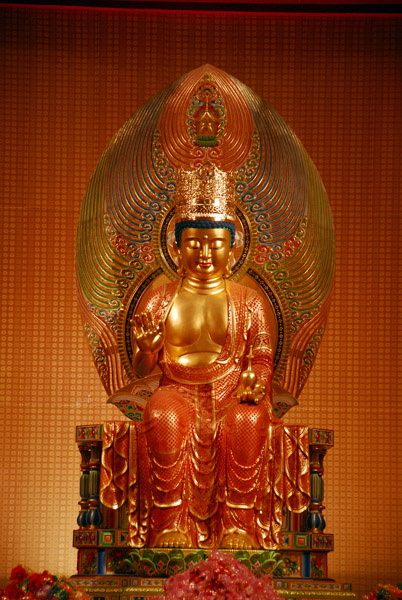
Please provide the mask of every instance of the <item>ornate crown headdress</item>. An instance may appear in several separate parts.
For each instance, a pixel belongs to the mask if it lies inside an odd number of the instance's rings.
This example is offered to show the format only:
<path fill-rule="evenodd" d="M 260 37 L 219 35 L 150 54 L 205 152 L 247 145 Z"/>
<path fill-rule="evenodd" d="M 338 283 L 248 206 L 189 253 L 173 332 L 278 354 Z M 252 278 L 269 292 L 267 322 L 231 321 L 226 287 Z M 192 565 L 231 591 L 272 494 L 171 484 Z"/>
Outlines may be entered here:
<path fill-rule="evenodd" d="M 195 221 L 203 220 L 235 223 L 235 177 L 233 172 L 222 172 L 214 165 L 210 163 L 204 163 L 198 169 L 189 172 L 181 168 L 178 170 L 176 182 L 176 194 L 175 217 L 176 223 L 183 221 Z"/>

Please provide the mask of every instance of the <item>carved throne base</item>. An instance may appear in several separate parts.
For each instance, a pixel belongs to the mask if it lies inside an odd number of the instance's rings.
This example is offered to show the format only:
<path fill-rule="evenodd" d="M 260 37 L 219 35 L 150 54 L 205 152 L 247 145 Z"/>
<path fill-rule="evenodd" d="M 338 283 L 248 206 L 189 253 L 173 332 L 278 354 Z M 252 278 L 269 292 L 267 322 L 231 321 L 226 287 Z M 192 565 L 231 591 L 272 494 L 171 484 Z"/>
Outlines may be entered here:
<path fill-rule="evenodd" d="M 72 578 L 74 585 L 83 590 L 94 600 L 137 600 L 163 593 L 163 583 L 167 578 L 192 566 L 208 556 L 208 551 L 200 549 L 132 548 L 127 544 L 128 534 L 125 506 L 115 512 L 101 505 L 99 498 L 99 477 L 102 442 L 102 425 L 77 426 L 76 439 L 81 454 L 80 505 L 81 509 L 77 521 L 80 528 L 74 531 L 73 544 L 78 551 L 77 575 Z M 310 447 L 311 503 L 309 509 L 301 514 L 284 512 L 282 546 L 280 550 L 219 550 L 232 554 L 258 576 L 273 573 L 273 586 L 280 594 L 293 600 L 308 598 L 315 600 L 327 598 L 358 598 L 351 590 L 351 585 L 338 583 L 328 578 L 327 557 L 329 552 L 333 550 L 333 535 L 324 533 L 325 523 L 323 515 L 323 460 L 326 453 L 333 445 L 333 431 L 310 429 Z"/>

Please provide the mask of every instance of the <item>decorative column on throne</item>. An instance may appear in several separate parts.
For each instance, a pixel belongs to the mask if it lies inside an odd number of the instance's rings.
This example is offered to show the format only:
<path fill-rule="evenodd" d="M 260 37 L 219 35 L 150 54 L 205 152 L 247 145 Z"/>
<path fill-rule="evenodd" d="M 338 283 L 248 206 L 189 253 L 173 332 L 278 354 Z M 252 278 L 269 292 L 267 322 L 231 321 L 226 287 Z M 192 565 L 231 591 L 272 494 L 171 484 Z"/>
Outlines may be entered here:
<path fill-rule="evenodd" d="M 325 508 L 323 503 L 324 495 L 324 486 L 323 475 L 324 471 L 323 462 L 329 448 L 333 446 L 333 431 L 311 429 L 309 433 L 310 435 L 310 467 L 311 489 L 311 500 L 306 517 L 306 531 L 313 533 L 321 533 L 324 531 L 326 524 L 323 512 Z"/>
<path fill-rule="evenodd" d="M 87 444 L 79 443 L 78 446 L 81 456 L 81 463 L 80 467 L 81 471 L 80 484 L 80 495 L 81 499 L 79 503 L 80 507 L 80 511 L 77 519 L 77 523 L 80 529 L 86 529 L 87 525 L 87 515 L 89 507 L 89 469 L 90 451 Z"/>
<path fill-rule="evenodd" d="M 99 494 L 100 469 L 101 457 L 101 445 L 97 442 L 92 442 L 89 444 L 90 454 L 90 460 L 89 464 L 90 468 L 89 479 L 89 495 L 88 502 L 87 523 L 90 528 L 96 528 L 100 526 L 103 519 L 101 509 Z"/>

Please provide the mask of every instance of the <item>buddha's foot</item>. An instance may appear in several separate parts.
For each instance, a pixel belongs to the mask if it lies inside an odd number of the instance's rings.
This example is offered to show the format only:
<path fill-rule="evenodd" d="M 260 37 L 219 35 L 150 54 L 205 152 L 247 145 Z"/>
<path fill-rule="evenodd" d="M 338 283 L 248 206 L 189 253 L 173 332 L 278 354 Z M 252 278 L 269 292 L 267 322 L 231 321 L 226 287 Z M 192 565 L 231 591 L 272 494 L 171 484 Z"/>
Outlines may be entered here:
<path fill-rule="evenodd" d="M 157 538 L 154 545 L 155 547 L 172 548 L 179 548 L 177 547 L 185 548 L 189 548 L 189 541 L 187 536 L 183 533 L 176 531 L 168 531 L 160 534 Z"/>
<path fill-rule="evenodd" d="M 236 532 L 234 533 L 226 534 L 222 539 L 219 545 L 220 548 L 237 549 L 241 549 L 254 548 L 255 544 L 252 539 L 249 535 L 243 532 Z"/>

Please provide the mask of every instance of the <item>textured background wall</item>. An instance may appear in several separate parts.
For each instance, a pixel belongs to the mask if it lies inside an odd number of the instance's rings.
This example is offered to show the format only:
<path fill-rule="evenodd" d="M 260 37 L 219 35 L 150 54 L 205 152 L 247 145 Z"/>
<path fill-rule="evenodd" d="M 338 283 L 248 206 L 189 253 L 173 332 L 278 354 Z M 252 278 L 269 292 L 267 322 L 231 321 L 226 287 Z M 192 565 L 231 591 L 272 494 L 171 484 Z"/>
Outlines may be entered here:
<path fill-rule="evenodd" d="M 74 241 L 80 203 L 95 164 L 112 136 L 138 106 L 169 82 L 207 61 L 237 77 L 270 102 L 294 129 L 320 171 L 330 197 L 337 235 L 336 291 L 329 328 L 299 408 L 290 413 L 288 420 L 336 430 L 336 446 L 326 458 L 327 531 L 335 534 L 336 551 L 330 557 L 330 574 L 339 580 L 351 581 L 358 592 L 367 592 L 378 583 L 402 581 L 401 514 L 402 447 L 400 441 L 402 366 L 398 354 L 400 318 L 398 310 L 402 268 L 399 247 L 401 240 L 401 173 L 402 21 L 395 17 L 281 16 L 139 13 L 68 9 L 2 7 L 0 17 L 2 142 L 1 175 L 2 308 L 1 317 L 1 421 L 0 476 L 2 515 L 0 549 L 0 586 L 16 563 L 73 575 L 76 561 L 71 538 L 78 510 L 79 456 L 74 443 L 74 426 L 118 417 L 116 410 L 105 406 L 106 397 L 93 367 L 77 309 L 74 284 Z"/>

